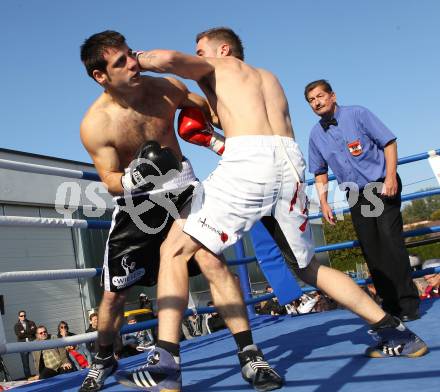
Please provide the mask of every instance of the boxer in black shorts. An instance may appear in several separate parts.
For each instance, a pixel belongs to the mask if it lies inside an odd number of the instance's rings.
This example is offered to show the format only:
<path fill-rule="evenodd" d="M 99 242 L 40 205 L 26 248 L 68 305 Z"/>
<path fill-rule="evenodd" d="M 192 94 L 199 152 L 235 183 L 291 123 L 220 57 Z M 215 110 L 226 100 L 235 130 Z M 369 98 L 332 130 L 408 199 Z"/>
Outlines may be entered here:
<path fill-rule="evenodd" d="M 102 181 L 115 198 L 116 206 L 107 246 L 103 271 L 104 292 L 99 308 L 97 355 L 93 360 L 89 371 L 80 388 L 81 392 L 99 391 L 104 385 L 105 379 L 116 370 L 117 364 L 113 354 L 113 343 L 123 322 L 123 310 L 129 287 L 136 285 L 153 285 L 158 281 L 159 259 L 159 248 L 175 220 L 178 225 L 180 210 L 189 199 L 191 188 L 196 182 L 188 161 L 184 160 L 174 130 L 174 119 L 176 111 L 181 108 L 198 107 L 211 121 L 211 110 L 205 99 L 188 91 L 183 83 L 172 77 L 141 76 L 135 53 L 128 47 L 123 36 L 116 31 L 104 31 L 88 38 L 81 47 L 81 59 L 90 77 L 105 90 L 90 107 L 83 119 L 80 130 L 81 140 L 91 157 Z M 235 339 L 238 349 L 253 343 L 246 311 L 239 285 L 222 259 L 205 250 L 201 250 L 185 268 L 192 274 L 196 274 L 199 266 L 209 284 L 214 302 Z M 179 346 L 158 339 L 156 346 L 179 358 Z M 178 290 L 188 290 L 188 281 L 170 282 Z M 142 164 L 142 159 L 149 161 L 148 165 Z"/>

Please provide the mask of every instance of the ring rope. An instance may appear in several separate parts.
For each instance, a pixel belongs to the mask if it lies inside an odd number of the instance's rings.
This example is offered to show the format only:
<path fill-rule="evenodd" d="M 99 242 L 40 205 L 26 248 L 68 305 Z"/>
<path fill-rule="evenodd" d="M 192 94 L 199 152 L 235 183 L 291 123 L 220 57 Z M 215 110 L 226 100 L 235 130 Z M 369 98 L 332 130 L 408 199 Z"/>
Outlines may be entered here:
<path fill-rule="evenodd" d="M 400 165 L 414 162 L 418 161 L 423 160 L 436 155 L 440 155 L 440 149 L 435 149 L 437 150 L 430 150 L 427 152 L 412 155 L 398 159 L 397 165 Z M 305 182 L 306 184 L 311 185 L 315 183 L 315 179 L 314 178 L 312 179 L 307 179 Z M 336 178 L 333 174 L 328 176 L 328 181 L 332 181 L 336 179 Z"/>
<path fill-rule="evenodd" d="M 24 282 L 37 281 L 56 280 L 80 278 L 90 278 L 98 275 L 102 272 L 102 268 L 87 268 L 83 269 L 69 269 L 51 270 L 29 271 L 20 271 L 6 272 L 0 273 L 0 283 Z"/>
<path fill-rule="evenodd" d="M 65 177 L 95 181 L 102 181 L 97 173 L 71 169 L 57 168 L 51 166 L 34 164 L 20 162 L 2 159 L 0 159 L 0 168 L 2 169 L 17 170 L 27 172 Z M 399 165 L 426 159 L 434 155 L 440 155 L 440 149 L 437 149 L 405 157 L 399 159 L 397 163 Z M 315 184 L 315 179 L 309 179 L 305 181 L 308 185 Z M 329 175 L 329 182 L 335 179 L 334 175 Z"/>
<path fill-rule="evenodd" d="M 436 195 L 440 194 L 440 187 L 439 187 L 428 190 L 416 192 L 408 194 L 402 195 L 401 197 L 401 201 L 403 202 L 420 198 L 430 196 Z M 341 214 L 348 213 L 350 212 L 350 208 L 344 208 L 342 209 L 335 209 L 333 213 L 337 215 Z M 317 213 L 315 214 L 310 214 L 309 217 L 310 220 L 318 219 L 323 217 L 323 213 Z"/>
<path fill-rule="evenodd" d="M 2 159 L 0 159 L 0 168 L 4 169 L 15 170 L 34 173 L 38 174 L 42 174 L 58 176 L 63 177 L 96 181 L 101 181 L 100 177 L 96 173 L 70 169 L 58 168 L 50 166 L 27 163 Z"/>

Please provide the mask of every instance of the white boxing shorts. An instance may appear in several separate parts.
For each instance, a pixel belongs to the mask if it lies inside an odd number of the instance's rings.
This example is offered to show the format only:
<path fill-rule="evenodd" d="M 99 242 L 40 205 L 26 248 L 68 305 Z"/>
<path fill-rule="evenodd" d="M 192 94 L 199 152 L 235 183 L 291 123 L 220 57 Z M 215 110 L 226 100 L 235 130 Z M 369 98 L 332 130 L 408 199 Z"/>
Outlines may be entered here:
<path fill-rule="evenodd" d="M 240 239 L 246 231 L 250 230 L 256 221 L 262 220 L 284 254 L 289 253 L 300 268 L 307 267 L 314 253 L 314 246 L 308 216 L 308 200 L 306 195 L 304 182 L 305 162 L 298 145 L 291 137 L 258 136 L 239 136 L 226 139 L 225 151 L 218 166 L 208 178 L 196 187 L 192 200 L 191 211 L 184 226 L 184 232 L 192 236 L 215 254 L 219 254 Z"/>

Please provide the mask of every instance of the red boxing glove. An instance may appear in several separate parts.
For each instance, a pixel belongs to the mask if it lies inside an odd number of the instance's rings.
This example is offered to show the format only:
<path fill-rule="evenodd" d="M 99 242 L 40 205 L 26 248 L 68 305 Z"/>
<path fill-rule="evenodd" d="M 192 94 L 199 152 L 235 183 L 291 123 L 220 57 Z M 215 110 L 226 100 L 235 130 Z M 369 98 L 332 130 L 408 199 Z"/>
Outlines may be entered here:
<path fill-rule="evenodd" d="M 213 127 L 206 119 L 203 113 L 200 109 L 193 107 L 189 107 L 181 110 L 178 119 L 178 132 L 181 138 L 190 143 L 206 147 L 212 150 L 219 155 L 223 154 L 225 146 L 224 136 L 214 131 Z"/>

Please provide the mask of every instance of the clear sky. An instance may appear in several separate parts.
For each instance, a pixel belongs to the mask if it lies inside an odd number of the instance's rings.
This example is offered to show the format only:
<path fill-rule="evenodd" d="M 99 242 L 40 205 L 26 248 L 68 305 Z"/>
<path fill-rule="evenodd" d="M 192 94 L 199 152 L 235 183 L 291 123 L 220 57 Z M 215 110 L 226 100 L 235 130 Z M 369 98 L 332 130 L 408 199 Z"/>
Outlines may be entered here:
<path fill-rule="evenodd" d="M 253 65 L 269 69 L 279 77 L 288 98 L 297 141 L 307 157 L 308 134 L 317 119 L 303 98 L 303 88 L 309 81 L 324 78 L 330 81 L 342 105 L 358 104 L 367 107 L 379 116 L 398 136 L 399 156 L 406 156 L 440 147 L 438 120 L 439 116 L 440 88 L 438 73 L 440 69 L 439 30 L 440 0 L 376 0 L 362 1 L 345 0 L 287 1 L 227 0 L 217 1 L 78 0 L 72 1 L 46 0 L 0 0 L 0 40 L 1 56 L 0 91 L 0 147 L 75 160 L 91 162 L 79 139 L 79 125 L 86 110 L 101 92 L 101 88 L 88 77 L 79 58 L 79 45 L 91 34 L 108 29 L 121 31 L 133 49 L 167 48 L 194 53 L 194 38 L 197 33 L 211 27 L 223 25 L 233 28 L 244 40 L 246 61 Z M 215 154 L 182 142 L 183 151 L 192 161 L 200 178 L 205 178 L 216 165 Z M 401 169 L 404 184 L 418 183 L 407 188 L 406 193 L 436 183 L 423 180 L 433 176 L 426 161 Z M 187 81 L 189 88 L 199 91 L 192 82 Z"/>

